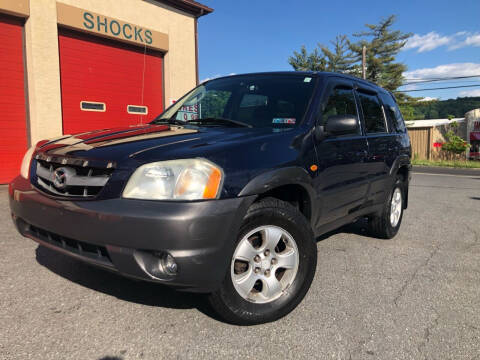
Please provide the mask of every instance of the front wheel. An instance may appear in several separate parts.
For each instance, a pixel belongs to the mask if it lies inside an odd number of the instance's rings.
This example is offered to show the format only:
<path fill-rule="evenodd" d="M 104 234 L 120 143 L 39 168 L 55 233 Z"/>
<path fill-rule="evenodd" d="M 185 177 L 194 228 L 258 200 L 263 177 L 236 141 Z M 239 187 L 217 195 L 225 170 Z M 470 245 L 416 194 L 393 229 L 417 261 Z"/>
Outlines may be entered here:
<path fill-rule="evenodd" d="M 220 316 L 231 323 L 249 325 L 273 321 L 287 314 L 295 308 L 305 295 L 309 288 L 315 272 L 317 258 L 316 245 L 310 225 L 304 216 L 296 209 L 288 203 L 272 198 L 268 198 L 253 204 L 249 210 L 242 225 L 228 271 L 220 288 L 209 297 L 211 305 Z"/>

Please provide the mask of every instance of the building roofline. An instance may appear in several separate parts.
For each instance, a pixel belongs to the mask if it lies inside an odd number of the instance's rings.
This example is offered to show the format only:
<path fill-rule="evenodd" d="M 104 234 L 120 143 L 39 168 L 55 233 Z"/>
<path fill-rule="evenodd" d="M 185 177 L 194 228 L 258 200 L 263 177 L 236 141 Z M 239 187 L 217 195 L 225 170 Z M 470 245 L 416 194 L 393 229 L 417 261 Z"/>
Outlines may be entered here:
<path fill-rule="evenodd" d="M 192 0 L 155 0 L 155 1 L 163 3 L 172 7 L 186 12 L 193 15 L 197 18 L 208 14 L 213 12 L 215 10 L 211 8 L 196 1 Z"/>
<path fill-rule="evenodd" d="M 429 128 L 439 126 L 448 125 L 454 122 L 464 122 L 466 118 L 455 118 L 451 119 L 429 119 L 409 120 L 405 120 L 406 127 L 409 128 Z"/>

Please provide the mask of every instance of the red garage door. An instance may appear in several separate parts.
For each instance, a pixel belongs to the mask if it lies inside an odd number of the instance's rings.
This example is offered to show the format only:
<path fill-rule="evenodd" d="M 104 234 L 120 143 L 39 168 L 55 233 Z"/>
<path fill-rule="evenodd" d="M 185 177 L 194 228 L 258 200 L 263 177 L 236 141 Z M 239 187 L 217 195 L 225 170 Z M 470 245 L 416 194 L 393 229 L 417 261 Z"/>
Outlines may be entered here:
<path fill-rule="evenodd" d="M 0 114 L 0 132 L 1 136 L 0 147 L 0 183 L 7 183 L 19 174 L 20 164 L 23 156 L 27 148 L 27 132 L 26 121 L 24 77 L 22 29 L 24 24 L 19 20 L 1 15 L 0 16 L 0 107 L 2 110 Z"/>
<path fill-rule="evenodd" d="M 63 29 L 59 29 L 59 42 L 61 77 L 63 124 L 63 133 L 72 134 L 92 130 L 140 124 L 150 121 L 163 110 L 163 59 L 161 54 L 150 49 L 127 45 L 123 43 Z"/>

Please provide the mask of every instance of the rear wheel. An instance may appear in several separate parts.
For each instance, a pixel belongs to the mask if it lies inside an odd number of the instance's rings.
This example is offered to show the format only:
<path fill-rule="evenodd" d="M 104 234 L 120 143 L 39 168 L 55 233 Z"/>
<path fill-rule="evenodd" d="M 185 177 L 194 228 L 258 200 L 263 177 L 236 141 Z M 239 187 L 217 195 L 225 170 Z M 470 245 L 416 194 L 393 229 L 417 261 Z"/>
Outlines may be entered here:
<path fill-rule="evenodd" d="M 375 237 L 385 239 L 391 239 L 396 235 L 400 227 L 403 216 L 404 204 L 404 183 L 402 178 L 398 176 L 390 193 L 386 200 L 381 213 L 370 217 L 369 220 L 369 233 Z"/>
<path fill-rule="evenodd" d="M 272 198 L 268 198 L 252 205 L 247 214 L 242 225 L 231 261 L 230 267 L 219 290 L 210 295 L 210 303 L 219 315 L 231 323 L 247 325 L 269 322 L 277 319 L 291 312 L 303 298 L 308 290 L 315 272 L 317 259 L 316 246 L 309 223 L 301 213 L 288 203 Z"/>

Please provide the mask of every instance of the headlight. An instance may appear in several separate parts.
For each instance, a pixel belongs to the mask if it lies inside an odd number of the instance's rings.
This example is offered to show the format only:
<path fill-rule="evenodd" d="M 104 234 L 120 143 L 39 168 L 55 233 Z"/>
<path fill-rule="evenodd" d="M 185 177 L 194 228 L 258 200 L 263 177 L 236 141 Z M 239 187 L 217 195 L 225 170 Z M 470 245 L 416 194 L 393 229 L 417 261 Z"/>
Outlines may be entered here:
<path fill-rule="evenodd" d="M 130 178 L 123 192 L 123 197 L 127 198 L 161 200 L 190 200 L 213 199 L 218 197 L 223 180 L 223 173 L 222 169 L 210 162 L 204 159 L 181 159 L 179 160 L 163 161 L 146 164 L 138 168 Z"/>
<path fill-rule="evenodd" d="M 23 178 L 28 179 L 29 177 L 29 173 L 31 161 L 33 153 L 35 150 L 36 146 L 33 146 L 28 149 L 23 158 L 20 170 L 20 173 Z"/>

